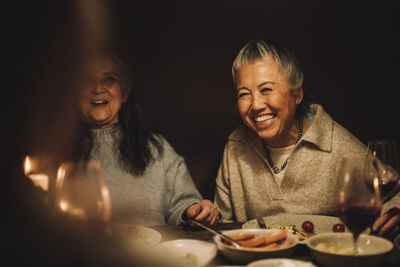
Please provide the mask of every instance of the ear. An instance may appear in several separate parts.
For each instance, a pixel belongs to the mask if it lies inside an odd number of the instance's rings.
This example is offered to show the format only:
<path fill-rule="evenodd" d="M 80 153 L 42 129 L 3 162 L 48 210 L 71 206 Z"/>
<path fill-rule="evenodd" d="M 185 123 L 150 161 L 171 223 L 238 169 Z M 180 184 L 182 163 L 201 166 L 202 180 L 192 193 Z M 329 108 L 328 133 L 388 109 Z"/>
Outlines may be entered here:
<path fill-rule="evenodd" d="M 303 98 L 304 93 L 302 88 L 301 86 L 298 90 L 296 98 L 296 103 L 298 106 L 301 102 Z"/>

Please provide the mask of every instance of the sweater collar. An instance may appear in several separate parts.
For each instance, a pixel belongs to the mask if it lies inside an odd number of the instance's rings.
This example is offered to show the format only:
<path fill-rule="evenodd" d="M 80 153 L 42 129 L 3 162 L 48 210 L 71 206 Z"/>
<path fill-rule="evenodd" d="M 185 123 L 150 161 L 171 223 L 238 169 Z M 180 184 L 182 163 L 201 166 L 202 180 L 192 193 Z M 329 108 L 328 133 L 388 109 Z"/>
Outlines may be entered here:
<path fill-rule="evenodd" d="M 119 124 L 117 124 L 111 127 L 99 129 L 91 129 L 90 132 L 94 139 L 99 140 L 113 139 L 114 135 L 120 131 L 120 127 Z"/>
<path fill-rule="evenodd" d="M 311 143 L 318 147 L 320 150 L 328 152 L 332 150 L 332 140 L 334 124 L 332 119 L 329 114 L 325 112 L 322 106 L 317 104 L 311 104 L 311 111 L 315 116 L 312 123 L 303 137 L 303 141 Z"/>

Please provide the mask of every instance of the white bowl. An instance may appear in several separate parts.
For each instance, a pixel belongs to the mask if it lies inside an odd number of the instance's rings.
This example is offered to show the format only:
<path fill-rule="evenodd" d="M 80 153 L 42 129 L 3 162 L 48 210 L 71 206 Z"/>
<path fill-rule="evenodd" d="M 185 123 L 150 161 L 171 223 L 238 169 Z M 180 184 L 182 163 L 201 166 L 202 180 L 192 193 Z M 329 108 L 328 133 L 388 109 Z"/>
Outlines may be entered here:
<path fill-rule="evenodd" d="M 246 265 L 246 267 L 317 267 L 312 262 L 290 259 L 280 258 L 276 258 L 274 259 L 269 259 L 259 260 L 249 263 L 251 264 Z"/>
<path fill-rule="evenodd" d="M 315 261 L 323 266 L 332 267 L 353 266 L 356 262 L 358 266 L 369 267 L 373 267 L 381 265 L 386 259 L 388 254 L 393 248 L 393 243 L 383 238 L 369 235 L 361 234 L 358 240 L 358 252 L 355 257 L 352 253 L 353 244 L 351 233 L 327 233 L 316 235 L 308 239 L 306 243 Z M 334 249 L 339 249 L 338 251 L 334 252 Z M 322 248 L 323 245 L 326 248 Z M 327 247 L 331 249 L 326 249 Z"/>
<path fill-rule="evenodd" d="M 292 234 L 287 234 L 286 240 L 282 243 L 280 248 L 271 249 L 267 249 L 263 250 L 254 248 L 244 248 L 238 249 L 231 245 L 228 245 L 221 241 L 221 237 L 215 235 L 214 239 L 220 252 L 233 264 L 247 264 L 253 261 L 268 258 L 282 258 L 289 257 L 294 253 L 294 248 L 298 243 L 298 239 Z M 282 231 L 278 229 L 237 229 L 235 230 L 231 230 L 223 231 L 224 234 L 228 236 L 234 236 L 244 234 L 255 234 L 255 237 L 270 236 L 278 233 Z"/>
<path fill-rule="evenodd" d="M 193 239 L 176 239 L 178 240 L 165 241 L 156 246 L 156 251 L 161 252 L 161 256 L 164 258 L 165 262 L 171 264 L 167 266 L 173 266 L 172 263 L 176 263 L 175 267 L 176 266 L 195 266 L 200 267 L 205 266 L 213 260 L 216 255 L 218 251 L 217 247 L 214 243 L 210 242 Z"/>

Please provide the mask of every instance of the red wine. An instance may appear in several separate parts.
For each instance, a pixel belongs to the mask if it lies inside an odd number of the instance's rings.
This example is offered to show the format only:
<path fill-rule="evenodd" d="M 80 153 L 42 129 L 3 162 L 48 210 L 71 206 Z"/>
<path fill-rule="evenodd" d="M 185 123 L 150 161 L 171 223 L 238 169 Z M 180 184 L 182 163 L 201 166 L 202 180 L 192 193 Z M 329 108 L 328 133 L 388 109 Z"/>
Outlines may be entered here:
<path fill-rule="evenodd" d="M 367 203 L 346 203 L 339 205 L 336 209 L 337 213 L 344 223 L 357 238 L 361 232 L 368 228 L 375 219 L 379 216 L 380 212 L 380 206 L 376 205 L 372 205 Z"/>
<path fill-rule="evenodd" d="M 397 185 L 398 182 L 397 181 L 389 180 L 381 180 L 379 181 L 379 185 L 380 193 L 382 198 L 389 194 L 393 188 Z M 373 182 L 372 181 L 368 181 L 367 184 L 368 188 L 372 191 L 374 190 Z"/>

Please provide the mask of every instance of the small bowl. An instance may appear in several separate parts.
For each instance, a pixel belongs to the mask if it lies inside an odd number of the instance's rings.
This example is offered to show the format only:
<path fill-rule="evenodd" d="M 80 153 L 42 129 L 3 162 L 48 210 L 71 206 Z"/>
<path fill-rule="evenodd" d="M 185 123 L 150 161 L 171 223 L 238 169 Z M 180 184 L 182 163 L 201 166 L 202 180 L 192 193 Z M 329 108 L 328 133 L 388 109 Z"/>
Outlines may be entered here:
<path fill-rule="evenodd" d="M 245 248 L 238 249 L 233 246 L 225 244 L 218 235 L 214 237 L 214 242 L 216 243 L 219 250 L 229 261 L 235 264 L 247 264 L 253 261 L 259 260 L 267 258 L 284 258 L 289 257 L 293 254 L 295 246 L 298 244 L 298 239 L 292 234 L 287 234 L 286 240 L 282 243 L 280 248 L 269 249 Z M 282 231 L 278 229 L 237 229 L 235 230 L 231 230 L 223 231 L 224 234 L 228 236 L 233 236 L 247 234 L 254 234 L 256 238 L 264 236 L 271 236 Z"/>
<path fill-rule="evenodd" d="M 250 263 L 245 267 L 281 267 L 285 266 L 296 267 L 318 267 L 311 262 L 301 260 L 297 260 L 284 258 L 276 258 L 274 259 L 268 259 L 258 260 Z"/>
<path fill-rule="evenodd" d="M 155 250 L 162 253 L 158 255 L 161 255 L 165 261 L 165 262 L 171 264 L 167 266 L 192 266 L 201 267 L 205 266 L 211 262 L 215 257 L 218 251 L 217 246 L 211 242 L 193 239 L 177 239 L 163 242 L 156 246 Z M 173 263 L 176 265 L 171 265 Z"/>
<path fill-rule="evenodd" d="M 393 248 L 393 243 L 383 238 L 375 236 L 362 234 L 359 236 L 357 244 L 359 253 L 355 256 L 352 254 L 353 242 L 351 233 L 324 233 L 312 237 L 307 240 L 306 244 L 310 250 L 311 254 L 315 261 L 323 266 L 330 267 L 353 266 L 356 262 L 358 266 L 369 267 L 379 266 L 384 263 L 389 253 Z"/>

